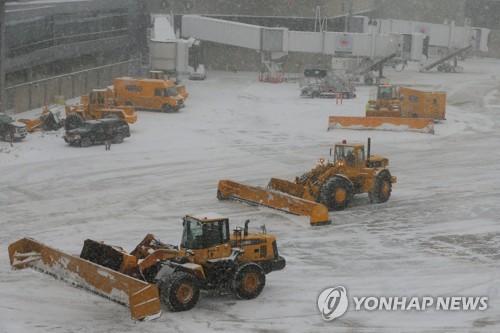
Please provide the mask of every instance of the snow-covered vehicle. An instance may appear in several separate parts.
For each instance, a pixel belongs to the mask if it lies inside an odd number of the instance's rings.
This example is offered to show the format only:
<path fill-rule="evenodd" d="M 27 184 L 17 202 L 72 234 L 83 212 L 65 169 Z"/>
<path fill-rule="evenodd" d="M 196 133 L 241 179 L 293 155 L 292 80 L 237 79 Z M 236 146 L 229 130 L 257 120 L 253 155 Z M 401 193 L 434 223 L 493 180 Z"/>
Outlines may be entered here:
<path fill-rule="evenodd" d="M 110 139 L 114 143 L 122 143 L 125 137 L 130 137 L 129 126 L 127 122 L 118 118 L 105 118 L 107 119 L 91 120 L 85 122 L 78 128 L 67 131 L 63 138 L 69 145 L 84 147 L 88 147 L 93 144 L 101 144 Z"/>
<path fill-rule="evenodd" d="M 189 78 L 191 80 L 205 80 L 206 78 L 206 74 L 204 65 L 200 64 L 194 71 L 190 73 Z"/>
<path fill-rule="evenodd" d="M 356 97 L 355 89 L 354 85 L 351 81 L 339 76 L 328 73 L 324 70 L 306 70 L 304 73 L 306 77 L 300 82 L 301 97 L 318 98 L 339 98 L 348 99 Z"/>
<path fill-rule="evenodd" d="M 14 140 L 21 140 L 27 136 L 27 128 L 26 124 L 22 123 L 23 122 L 16 121 L 11 117 L 4 113 L 0 113 L 0 137 L 4 140 L 10 142 Z"/>

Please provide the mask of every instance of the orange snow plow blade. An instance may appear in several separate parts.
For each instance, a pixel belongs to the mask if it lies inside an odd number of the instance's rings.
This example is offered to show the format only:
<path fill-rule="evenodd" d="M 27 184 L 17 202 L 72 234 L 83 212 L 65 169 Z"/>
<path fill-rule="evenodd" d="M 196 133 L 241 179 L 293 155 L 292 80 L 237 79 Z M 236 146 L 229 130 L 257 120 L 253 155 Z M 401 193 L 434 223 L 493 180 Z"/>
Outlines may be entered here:
<path fill-rule="evenodd" d="M 40 119 L 18 119 L 17 121 L 24 123 L 27 127 L 27 131 L 31 133 L 32 132 L 37 128 L 41 126 L 42 122 Z"/>
<path fill-rule="evenodd" d="M 30 267 L 56 277 L 76 286 L 100 295 L 130 308 L 132 320 L 150 320 L 159 317 L 161 313 L 159 294 L 156 285 L 147 283 L 72 255 L 67 254 L 59 250 L 49 247 L 30 238 L 24 238 L 9 245 L 8 250 L 11 264 L 15 270 Z"/>
<path fill-rule="evenodd" d="M 220 180 L 218 186 L 217 196 L 220 200 L 227 199 L 232 199 L 246 202 L 253 204 L 261 205 L 280 210 L 297 215 L 310 216 L 310 222 L 312 226 L 318 226 L 332 223 L 328 218 L 328 210 L 326 206 L 312 201 L 306 200 L 282 193 L 260 187 L 255 187 L 229 180 Z"/>
<path fill-rule="evenodd" d="M 330 115 L 329 120 L 328 130 L 335 129 L 350 129 L 363 130 L 372 129 L 396 131 L 410 131 L 434 134 L 434 120 L 431 118 L 410 118 L 388 117 L 353 117 L 331 116 Z"/>

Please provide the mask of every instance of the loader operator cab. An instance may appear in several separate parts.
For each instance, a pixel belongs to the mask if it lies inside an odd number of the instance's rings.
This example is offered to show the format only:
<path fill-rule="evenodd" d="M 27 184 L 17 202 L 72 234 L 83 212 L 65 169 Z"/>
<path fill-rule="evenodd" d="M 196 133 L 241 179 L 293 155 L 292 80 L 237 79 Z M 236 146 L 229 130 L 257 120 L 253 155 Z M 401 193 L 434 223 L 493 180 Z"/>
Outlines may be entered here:
<path fill-rule="evenodd" d="M 198 215 L 187 215 L 183 220 L 183 225 L 184 227 L 181 244 L 181 248 L 190 249 L 206 249 L 206 248 L 223 244 L 228 244 L 230 239 L 229 228 L 229 223 L 228 219 L 220 216 L 205 214 Z"/>
<path fill-rule="evenodd" d="M 95 89 L 93 89 L 90 93 L 89 99 L 90 103 L 90 104 L 97 105 L 104 105 L 105 101 L 105 90 Z"/>
<path fill-rule="evenodd" d="M 365 158 L 364 153 L 364 145 L 348 145 L 345 140 L 340 144 L 336 144 L 333 150 L 334 151 L 330 150 L 330 157 L 333 153 L 334 160 L 334 164 L 340 163 L 342 161 L 348 165 L 352 167 L 364 167 L 363 162 Z"/>
<path fill-rule="evenodd" d="M 397 88 L 394 86 L 393 86 L 385 84 L 378 86 L 377 96 L 377 100 L 388 100 L 397 99 L 398 95 Z"/>

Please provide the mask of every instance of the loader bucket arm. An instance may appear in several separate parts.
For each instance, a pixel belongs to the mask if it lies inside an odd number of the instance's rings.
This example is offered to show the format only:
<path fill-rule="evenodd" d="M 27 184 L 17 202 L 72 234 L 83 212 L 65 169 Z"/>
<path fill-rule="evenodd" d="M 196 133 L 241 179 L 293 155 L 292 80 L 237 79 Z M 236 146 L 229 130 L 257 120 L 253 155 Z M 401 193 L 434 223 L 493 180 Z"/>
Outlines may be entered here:
<path fill-rule="evenodd" d="M 255 187 L 229 180 L 219 180 L 217 195 L 219 199 L 232 199 L 269 207 L 297 215 L 310 216 L 310 222 L 312 226 L 316 226 L 330 224 L 332 220 L 329 220 L 327 207 L 322 204 L 299 198 L 283 193 L 259 187 Z"/>
<path fill-rule="evenodd" d="M 130 308 L 132 320 L 150 320 L 159 317 L 161 313 L 159 294 L 156 285 L 145 282 L 96 264 L 45 245 L 30 238 L 24 238 L 9 245 L 8 249 L 11 266 L 15 269 L 30 267 L 63 280 L 71 284 L 102 296 Z"/>
<path fill-rule="evenodd" d="M 289 181 L 275 178 L 271 178 L 267 186 L 268 189 L 277 191 L 285 193 L 293 196 L 296 197 L 302 198 L 302 197 L 304 193 L 304 186 L 299 184 L 293 183 Z"/>

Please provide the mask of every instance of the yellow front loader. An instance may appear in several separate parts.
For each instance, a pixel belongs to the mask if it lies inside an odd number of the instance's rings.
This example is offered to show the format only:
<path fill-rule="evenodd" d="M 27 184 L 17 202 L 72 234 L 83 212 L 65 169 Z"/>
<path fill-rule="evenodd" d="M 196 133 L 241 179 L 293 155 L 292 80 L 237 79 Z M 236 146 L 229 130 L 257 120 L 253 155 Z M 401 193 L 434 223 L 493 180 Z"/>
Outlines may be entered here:
<path fill-rule="evenodd" d="M 334 161 L 325 162 L 323 158 L 319 159 L 320 164 L 310 171 L 292 181 L 272 178 L 266 188 L 253 187 L 232 181 L 220 180 L 217 194 L 220 199 L 234 199 L 270 207 L 289 212 L 294 214 L 311 216 L 311 225 L 318 225 L 328 223 L 328 211 L 345 209 L 355 194 L 368 193 L 371 203 L 382 203 L 388 200 L 392 191 L 392 184 L 398 180 L 393 177 L 388 169 L 389 160 L 383 156 L 370 156 L 370 140 L 368 140 L 368 150 L 366 155 L 363 144 L 349 144 L 345 141 L 335 145 L 330 154 Z"/>
<path fill-rule="evenodd" d="M 434 126 L 436 121 L 445 120 L 446 96 L 445 92 L 424 91 L 403 87 L 398 87 L 387 84 L 383 84 L 378 86 L 376 93 L 372 92 L 369 100 L 366 105 L 366 117 L 336 116 L 329 116 L 328 130 L 341 129 L 368 130 L 410 131 L 417 132 L 434 134 Z"/>
<path fill-rule="evenodd" d="M 194 215 L 186 215 L 183 219 L 184 230 L 180 247 L 163 243 L 149 233 L 130 254 L 121 248 L 92 240 L 85 240 L 80 256 L 70 255 L 29 238 L 24 238 L 10 245 L 8 250 L 12 268 L 19 269 L 30 267 L 49 274 L 55 277 L 129 307 L 133 320 L 147 320 L 157 318 L 161 313 L 160 303 L 164 303 L 171 311 L 185 311 L 194 307 L 200 295 L 200 289 L 217 289 L 231 293 L 238 299 L 253 299 L 263 291 L 267 273 L 285 268 L 286 260 L 279 255 L 275 236 L 264 233 L 248 233 L 248 220 L 243 228 L 237 228 L 230 232 L 228 219 L 213 213 Z"/>
<path fill-rule="evenodd" d="M 106 118 L 120 118 L 130 124 L 137 122 L 137 114 L 132 106 L 114 105 L 114 96 L 112 91 L 108 88 L 105 89 L 92 89 L 89 95 L 84 95 L 80 97 L 80 103 L 73 106 L 66 105 L 65 108 L 66 117 L 65 122 L 65 130 L 68 131 L 77 128 L 82 125 L 85 120 L 96 120 Z"/>

